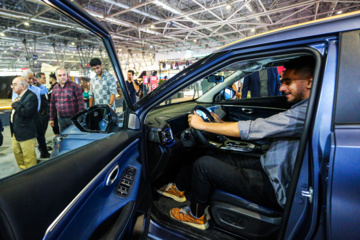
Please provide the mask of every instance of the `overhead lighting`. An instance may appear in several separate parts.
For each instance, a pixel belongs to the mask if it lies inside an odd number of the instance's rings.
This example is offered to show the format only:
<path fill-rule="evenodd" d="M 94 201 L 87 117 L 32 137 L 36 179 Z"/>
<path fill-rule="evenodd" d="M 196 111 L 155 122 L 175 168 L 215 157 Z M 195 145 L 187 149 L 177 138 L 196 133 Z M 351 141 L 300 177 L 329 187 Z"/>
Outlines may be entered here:
<path fill-rule="evenodd" d="M 340 10 L 340 11 L 337 12 L 337 14 L 342 14 L 344 12 Z"/>
<path fill-rule="evenodd" d="M 5 53 L 7 53 L 6 49 L 4 52 Z"/>
<path fill-rule="evenodd" d="M 45 56 L 45 54 L 41 54 L 44 56 Z"/>
<path fill-rule="evenodd" d="M 255 29 L 251 29 L 251 32 L 255 32 Z"/>
<path fill-rule="evenodd" d="M 232 5 L 231 7 L 231 4 L 227 4 L 226 6 L 226 10 L 227 8 L 228 10 L 231 9 Z"/>
<path fill-rule="evenodd" d="M 72 42 L 71 45 L 75 45 L 75 42 Z"/>
<path fill-rule="evenodd" d="M 76 53 L 74 50 L 73 53 Z"/>
<path fill-rule="evenodd" d="M 150 45 L 150 48 L 153 48 L 153 45 Z"/>
<path fill-rule="evenodd" d="M 157 0 L 155 0 L 154 3 L 155 4 L 162 7 L 163 8 L 173 13 L 180 15 L 183 14 L 180 11 L 161 1 Z"/>
<path fill-rule="evenodd" d="M 0 36 L 5 36 L 5 33 L 1 32 L 3 33 L 0 33 Z"/>
<path fill-rule="evenodd" d="M 155 24 L 154 26 L 152 23 L 151 28 L 155 28 Z"/>
<path fill-rule="evenodd" d="M 12 45 L 10 48 L 11 49 L 13 49 Z"/>
<path fill-rule="evenodd" d="M 136 28 L 136 26 L 130 23 L 124 21 L 118 20 L 120 19 L 110 18 L 105 18 L 105 20 L 115 23 L 119 25 L 122 25 L 123 26 Z"/>
<path fill-rule="evenodd" d="M 192 41 L 197 42 L 197 40 L 195 39 Z"/>
<path fill-rule="evenodd" d="M 28 22 L 24 22 L 25 27 L 26 26 L 29 26 L 30 24 Z"/>

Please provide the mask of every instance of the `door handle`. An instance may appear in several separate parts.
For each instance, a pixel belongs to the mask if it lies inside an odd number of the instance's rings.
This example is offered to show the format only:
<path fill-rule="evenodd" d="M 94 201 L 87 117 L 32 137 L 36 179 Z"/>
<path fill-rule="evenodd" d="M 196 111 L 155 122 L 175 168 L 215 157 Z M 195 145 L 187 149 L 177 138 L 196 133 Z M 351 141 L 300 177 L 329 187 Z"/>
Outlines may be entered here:
<path fill-rule="evenodd" d="M 254 110 L 252 109 L 246 108 L 242 108 L 242 111 L 246 114 L 253 114 Z"/>
<path fill-rule="evenodd" d="M 119 167 L 117 164 L 113 169 L 108 176 L 106 180 L 106 186 L 110 186 L 117 178 L 119 174 Z"/>

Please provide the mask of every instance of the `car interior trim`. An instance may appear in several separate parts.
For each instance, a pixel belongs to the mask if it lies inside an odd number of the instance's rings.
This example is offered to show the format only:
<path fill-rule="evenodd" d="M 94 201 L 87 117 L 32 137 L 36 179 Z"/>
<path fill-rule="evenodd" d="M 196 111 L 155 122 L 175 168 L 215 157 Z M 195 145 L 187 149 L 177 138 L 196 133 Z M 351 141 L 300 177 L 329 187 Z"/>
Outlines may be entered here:
<path fill-rule="evenodd" d="M 122 151 L 110 162 L 106 165 L 106 167 L 101 170 L 81 191 L 69 204 L 60 214 L 53 222 L 48 228 L 46 231 L 44 238 L 45 239 L 48 234 L 52 231 L 63 218 L 75 204 L 85 193 L 96 180 L 105 172 L 109 170 L 108 168 L 120 157 L 127 152 L 127 150 L 131 148 L 139 142 L 139 139 L 137 139 L 131 143 Z"/>

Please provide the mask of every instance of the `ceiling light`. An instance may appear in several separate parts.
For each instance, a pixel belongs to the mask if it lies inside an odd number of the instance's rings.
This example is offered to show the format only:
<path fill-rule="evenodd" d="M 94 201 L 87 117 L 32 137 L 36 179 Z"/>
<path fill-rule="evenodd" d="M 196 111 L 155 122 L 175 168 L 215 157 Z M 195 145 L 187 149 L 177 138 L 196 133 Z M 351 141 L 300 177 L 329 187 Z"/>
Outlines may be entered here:
<path fill-rule="evenodd" d="M 153 45 L 150 45 L 150 48 L 153 48 Z"/>
<path fill-rule="evenodd" d="M 152 23 L 151 28 L 155 28 L 155 27 Z"/>
<path fill-rule="evenodd" d="M 44 56 L 45 56 L 45 54 L 41 54 Z"/>
<path fill-rule="evenodd" d="M 75 45 L 75 42 L 72 42 L 71 45 Z"/>
<path fill-rule="evenodd" d="M 180 11 L 174 8 L 169 5 L 168 5 L 165 3 L 158 0 L 155 0 L 154 3 L 159 6 L 160 6 L 165 9 L 173 13 L 180 15 L 183 14 Z"/>
<path fill-rule="evenodd" d="M 226 9 L 231 9 L 231 5 L 229 4 L 227 4 L 226 7 Z"/>
<path fill-rule="evenodd" d="M 1 36 L 5 36 L 5 33 L 1 32 L 3 33 L 0 33 Z"/>
<path fill-rule="evenodd" d="M 197 42 L 197 40 L 195 39 L 192 41 Z"/>
<path fill-rule="evenodd" d="M 24 22 L 25 27 L 26 26 L 29 26 L 29 23 L 28 22 Z"/>
<path fill-rule="evenodd" d="M 4 52 L 5 53 L 7 53 L 6 49 Z"/>
<path fill-rule="evenodd" d="M 255 32 L 255 29 L 251 29 L 251 32 Z"/>
<path fill-rule="evenodd" d="M 337 12 L 337 14 L 342 14 L 344 12 L 340 10 L 340 11 Z"/>
<path fill-rule="evenodd" d="M 36 64 L 37 62 L 38 61 L 33 62 Z"/>
<path fill-rule="evenodd" d="M 73 53 L 76 53 L 74 50 Z"/>
<path fill-rule="evenodd" d="M 10 47 L 10 49 L 13 49 L 13 47 Z"/>

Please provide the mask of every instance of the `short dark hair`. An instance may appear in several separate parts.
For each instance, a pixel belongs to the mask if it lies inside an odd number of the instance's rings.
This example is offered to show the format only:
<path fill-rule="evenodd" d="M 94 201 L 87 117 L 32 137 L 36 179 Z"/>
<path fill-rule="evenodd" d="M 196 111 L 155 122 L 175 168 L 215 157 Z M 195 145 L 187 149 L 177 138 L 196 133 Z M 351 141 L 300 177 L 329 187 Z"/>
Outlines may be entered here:
<path fill-rule="evenodd" d="M 95 66 L 102 65 L 102 64 L 101 60 L 97 58 L 93 58 L 92 60 L 91 58 L 90 65 L 91 67 Z"/>
<path fill-rule="evenodd" d="M 40 72 L 36 74 L 35 77 L 37 78 L 41 78 L 42 75 L 46 75 L 44 73 Z"/>
<path fill-rule="evenodd" d="M 56 81 L 56 78 L 55 73 L 51 73 L 50 72 L 49 77 L 55 79 Z"/>
<path fill-rule="evenodd" d="M 284 66 L 286 70 L 293 69 L 295 70 L 295 74 L 299 73 L 297 72 L 302 72 L 308 74 L 309 76 L 313 76 L 315 65 L 316 64 L 315 59 L 313 56 L 304 56 L 297 58 L 293 59 L 288 62 L 284 64 Z"/>
<path fill-rule="evenodd" d="M 133 70 L 132 70 L 128 70 L 129 73 L 130 71 L 133 77 L 135 73 Z"/>

